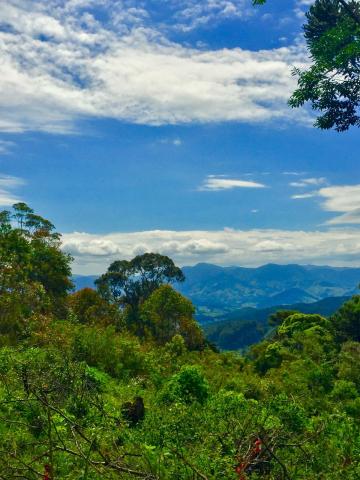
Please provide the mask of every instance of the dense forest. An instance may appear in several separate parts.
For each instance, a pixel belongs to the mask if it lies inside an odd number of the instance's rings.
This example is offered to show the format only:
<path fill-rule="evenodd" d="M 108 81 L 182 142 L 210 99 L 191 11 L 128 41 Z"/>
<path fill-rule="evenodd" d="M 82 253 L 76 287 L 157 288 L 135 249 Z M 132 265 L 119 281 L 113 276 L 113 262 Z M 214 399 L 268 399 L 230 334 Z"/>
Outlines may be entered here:
<path fill-rule="evenodd" d="M 358 479 L 360 475 L 360 295 L 353 296 L 331 317 L 280 310 L 271 316 L 271 335 L 242 354 L 220 351 L 206 340 L 195 319 L 193 305 L 170 285 L 183 279 L 182 271 L 167 257 L 156 254 L 144 254 L 131 260 L 114 262 L 98 280 L 96 290 L 88 288 L 72 293 L 70 257 L 61 251 L 60 236 L 49 221 L 37 215 L 26 204 L 16 204 L 11 212 L 3 211 L 0 218 L 0 479 L 7 479 L 152 479 Z"/>

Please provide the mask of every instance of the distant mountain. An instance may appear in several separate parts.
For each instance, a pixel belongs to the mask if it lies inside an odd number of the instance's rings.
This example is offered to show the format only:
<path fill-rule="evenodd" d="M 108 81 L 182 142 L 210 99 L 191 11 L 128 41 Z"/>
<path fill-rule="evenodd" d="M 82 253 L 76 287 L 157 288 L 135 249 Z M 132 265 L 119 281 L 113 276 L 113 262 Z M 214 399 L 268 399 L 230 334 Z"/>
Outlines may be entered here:
<path fill-rule="evenodd" d="M 247 307 L 227 313 L 217 319 L 217 323 L 221 322 L 238 321 L 250 320 L 265 324 L 271 314 L 279 310 L 293 310 L 309 314 L 316 313 L 327 317 L 331 315 L 343 305 L 350 297 L 346 296 L 344 297 L 329 297 L 316 302 L 310 303 L 281 304 L 274 306 L 262 309 L 251 307 Z"/>
<path fill-rule="evenodd" d="M 222 267 L 210 264 L 201 263 L 194 266 L 182 268 L 186 278 L 184 283 L 176 285 L 176 288 L 193 302 L 197 309 L 198 318 L 202 321 L 215 320 L 229 312 L 233 312 L 246 307 L 264 309 L 279 305 L 288 305 L 302 303 L 309 304 L 325 298 L 350 296 L 357 293 L 357 286 L 360 282 L 360 268 L 349 268 L 290 265 L 269 264 L 256 268 L 232 267 Z M 95 275 L 89 276 L 74 275 L 73 280 L 77 290 L 86 287 L 94 288 Z"/>
<path fill-rule="evenodd" d="M 184 295 L 191 299 L 196 306 L 200 316 L 217 317 L 227 312 L 246 307 L 265 308 L 281 304 L 285 305 L 297 303 L 312 303 L 328 297 L 336 297 L 351 296 L 357 292 L 357 287 L 360 281 L 360 268 L 353 268 L 290 265 L 269 264 L 256 268 L 232 267 L 221 267 L 203 263 L 190 267 L 184 267 L 183 271 L 186 277 L 186 282 L 176 286 Z"/>
<path fill-rule="evenodd" d="M 360 268 L 341 268 L 310 266 L 269 264 L 256 268 L 232 267 L 223 267 L 203 263 L 182 269 L 186 278 L 185 283 L 175 285 L 179 291 L 192 300 L 197 310 L 196 317 L 203 326 L 208 339 L 223 349 L 241 349 L 259 341 L 270 331 L 267 320 L 271 313 L 281 309 L 291 309 L 306 313 L 318 313 L 325 316 L 331 315 L 351 296 L 357 292 L 357 287 L 360 282 Z M 93 288 L 97 275 L 88 276 L 74 275 L 73 279 L 76 290 L 88 287 Z"/>
<path fill-rule="evenodd" d="M 330 316 L 343 305 L 350 297 L 330 297 L 313 303 L 304 303 L 289 305 L 279 305 L 263 309 L 249 307 L 236 310 L 223 316 L 218 318 L 216 322 L 206 323 L 202 322 L 205 333 L 208 339 L 222 349 L 231 350 L 243 349 L 261 340 L 270 330 L 268 323 L 268 319 L 271 314 L 278 310 L 293 310 L 308 314 L 316 313 L 325 316 Z"/>

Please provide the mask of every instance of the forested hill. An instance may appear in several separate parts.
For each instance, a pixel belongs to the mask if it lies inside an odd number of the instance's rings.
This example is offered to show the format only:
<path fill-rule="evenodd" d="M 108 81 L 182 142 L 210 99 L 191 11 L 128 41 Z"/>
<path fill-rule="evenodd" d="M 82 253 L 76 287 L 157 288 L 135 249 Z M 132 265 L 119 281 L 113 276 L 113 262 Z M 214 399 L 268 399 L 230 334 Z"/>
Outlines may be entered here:
<path fill-rule="evenodd" d="M 214 317 L 198 316 L 198 319 L 202 325 L 207 338 L 223 350 L 234 350 L 245 349 L 254 344 L 262 340 L 274 328 L 269 324 L 269 320 L 277 311 L 284 312 L 284 311 L 299 312 L 309 314 L 319 314 L 328 317 L 332 315 L 346 302 L 351 298 L 348 297 L 329 297 L 310 304 L 303 303 L 288 305 L 280 305 L 263 309 L 259 309 L 251 307 L 247 307 L 230 312 L 218 317 Z"/>
<path fill-rule="evenodd" d="M 195 310 L 191 302 L 171 286 L 185 278 L 182 270 L 168 257 L 153 253 L 139 255 L 132 259 L 113 262 L 96 282 L 97 290 L 86 288 L 73 292 L 71 278 L 71 257 L 61 251 L 60 236 L 49 221 L 37 215 L 26 204 L 20 203 L 0 214 L 0 479 L 47 480 L 221 480 L 314 480 L 360 479 L 360 295 L 354 295 L 331 316 L 284 311 L 275 312 L 271 317 L 271 335 L 244 352 L 220 352 L 206 339 L 194 316 Z"/>
<path fill-rule="evenodd" d="M 310 303 L 329 297 L 351 296 L 356 293 L 360 278 L 360 268 L 341 268 L 316 266 L 286 265 L 269 264 L 256 268 L 232 267 L 222 267 L 204 263 L 182 269 L 186 278 L 185 282 L 179 286 L 181 293 L 189 297 L 201 312 L 213 314 L 229 311 L 244 307 L 250 307 L 265 308 L 283 304 Z"/>
<path fill-rule="evenodd" d="M 231 267 L 224 267 L 202 263 L 191 267 L 183 267 L 182 270 L 185 276 L 185 281 L 176 285 L 177 289 L 191 300 L 197 308 L 200 318 L 222 316 L 226 313 L 246 307 L 253 307 L 263 309 L 280 305 L 289 305 L 301 303 L 312 303 L 328 297 L 337 297 L 350 296 L 356 293 L 360 278 L 360 268 L 343 268 L 315 266 L 287 265 L 268 264 L 257 268 Z M 77 289 L 83 288 L 87 286 L 93 287 L 97 276 L 83 276 L 75 275 L 74 279 Z"/>

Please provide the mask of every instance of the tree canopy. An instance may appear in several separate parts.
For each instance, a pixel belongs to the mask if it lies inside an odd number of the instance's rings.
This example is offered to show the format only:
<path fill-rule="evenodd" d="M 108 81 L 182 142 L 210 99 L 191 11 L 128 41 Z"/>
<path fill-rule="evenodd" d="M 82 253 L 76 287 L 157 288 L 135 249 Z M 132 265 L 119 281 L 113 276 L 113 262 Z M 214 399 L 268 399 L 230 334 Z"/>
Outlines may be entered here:
<path fill-rule="evenodd" d="M 10 212 L 0 212 L 0 478 L 32 480 L 114 480 L 118 479 L 161 480 L 256 480 L 358 479 L 360 475 L 360 349 L 359 337 L 360 296 L 353 296 L 332 318 L 283 310 L 273 317 L 273 327 L 266 337 L 241 355 L 237 352 L 219 352 L 209 348 L 195 319 L 193 305 L 169 284 L 184 277 L 168 257 L 149 254 L 130 261 L 134 268 L 125 270 L 137 287 L 126 292 L 121 279 L 116 296 L 112 296 L 112 285 L 105 282 L 109 299 L 90 288 L 69 294 L 69 257 L 61 252 L 58 235 L 51 224 L 35 215 L 25 204 L 19 204 Z M 129 308 L 143 327 L 139 331 L 125 322 Z M 134 292 L 135 311 L 128 303 L 123 309 L 124 295 Z"/>
<path fill-rule="evenodd" d="M 180 268 L 176 266 L 172 260 L 168 257 L 157 253 L 147 253 L 137 256 L 130 261 L 124 260 L 115 261 L 109 267 L 106 273 L 96 280 L 97 289 L 103 297 L 122 305 L 129 305 L 135 308 L 148 297 L 152 292 L 158 288 L 164 283 L 181 282 L 184 280 L 184 276 Z"/>
<path fill-rule="evenodd" d="M 299 107 L 309 102 L 313 110 L 319 113 L 314 125 L 321 129 L 334 129 L 339 132 L 347 130 L 352 126 L 360 126 L 359 108 L 360 104 L 360 3 L 356 0 L 316 0 L 306 14 L 306 22 L 304 26 L 304 35 L 311 61 L 310 67 L 306 70 L 294 69 L 294 74 L 298 80 L 298 86 L 288 102 L 291 107 Z M 254 0 L 254 4 L 263 4 L 267 0 Z"/>
<path fill-rule="evenodd" d="M 0 211 L 0 328 L 8 334 L 9 342 L 11 337 L 19 333 L 20 325 L 43 314 L 64 315 L 67 294 L 73 287 L 70 277 L 71 273 L 70 265 L 71 257 L 60 250 L 60 237 L 52 223 L 38 215 L 24 203 L 14 204 L 12 211 Z"/>
<path fill-rule="evenodd" d="M 201 349 L 205 344 L 202 332 L 194 317 L 195 309 L 191 302 L 173 289 L 170 285 L 162 285 L 150 295 L 148 299 L 141 305 L 140 314 L 145 326 L 155 341 L 160 344 L 165 344 L 170 341 L 176 335 L 180 335 L 184 338 L 186 346 L 191 349 Z"/>

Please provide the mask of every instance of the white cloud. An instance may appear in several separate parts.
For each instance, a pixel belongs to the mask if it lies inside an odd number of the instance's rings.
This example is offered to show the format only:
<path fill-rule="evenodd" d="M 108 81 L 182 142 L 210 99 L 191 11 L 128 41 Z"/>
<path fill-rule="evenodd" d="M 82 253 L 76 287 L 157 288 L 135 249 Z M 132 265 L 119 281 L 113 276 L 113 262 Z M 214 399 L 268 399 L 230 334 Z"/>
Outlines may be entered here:
<path fill-rule="evenodd" d="M 296 194 L 291 196 L 292 199 L 305 199 L 312 198 L 318 196 L 318 193 L 316 192 L 308 192 L 310 193 Z"/>
<path fill-rule="evenodd" d="M 302 179 L 298 182 L 292 182 L 291 181 L 290 186 L 295 187 L 307 187 L 311 186 L 311 187 L 323 185 L 327 183 L 327 181 L 325 177 L 319 177 L 317 178 L 308 178 Z"/>
<path fill-rule="evenodd" d="M 0 131 L 13 132 L 36 130 L 59 133 L 74 132 L 78 121 L 85 118 L 107 117 L 129 122 L 153 125 L 221 121 L 266 122 L 276 120 L 308 122 L 306 111 L 292 111 L 286 104 L 295 82 L 290 73 L 292 65 L 300 65 L 307 61 L 301 46 L 286 47 L 272 50 L 250 51 L 241 49 L 201 50 L 170 42 L 157 29 L 145 27 L 141 21 L 146 15 L 142 9 L 126 8 L 122 2 L 94 1 L 40 1 L 10 0 L 0 9 L 0 23 L 7 26 L 0 34 L 0 53 L 2 61 L 0 81 Z M 93 16 L 91 8 L 95 5 L 102 7 L 109 18 L 101 22 Z M 222 5 L 225 13 L 235 2 L 217 2 L 208 5 Z"/>
<path fill-rule="evenodd" d="M 302 21 L 305 19 L 305 13 L 309 8 L 315 1 L 316 0 L 297 0 L 296 5 L 295 3 L 294 13 L 296 17 Z"/>
<path fill-rule="evenodd" d="M 298 0 L 297 4 L 304 6 L 311 6 L 314 2 L 316 0 Z"/>
<path fill-rule="evenodd" d="M 162 144 L 167 144 L 172 145 L 176 147 L 180 147 L 183 143 L 183 141 L 179 138 L 164 138 L 160 140 L 161 145 Z"/>
<path fill-rule="evenodd" d="M 13 141 L 0 140 L 0 155 L 4 155 L 9 153 L 10 152 L 12 147 L 15 145 Z"/>
<path fill-rule="evenodd" d="M 318 194 L 321 198 L 325 199 L 322 204 L 322 208 L 327 211 L 334 212 L 339 212 L 344 214 L 329 220 L 327 223 L 332 225 L 339 224 L 360 224 L 360 184 L 356 185 L 350 185 L 326 187 L 319 190 Z"/>
<path fill-rule="evenodd" d="M 327 221 L 326 224 L 332 225 L 343 224 L 360 224 L 360 184 L 356 185 L 351 185 L 331 186 L 320 188 L 319 190 L 302 194 L 293 195 L 292 199 L 303 199 L 317 197 L 321 200 L 320 206 L 324 211 L 342 213 L 342 215 L 337 216 Z"/>
<path fill-rule="evenodd" d="M 360 208 L 356 208 L 347 213 L 343 214 L 336 217 L 325 222 L 329 225 L 356 224 L 360 224 Z"/>
<path fill-rule="evenodd" d="M 218 176 L 210 175 L 206 177 L 203 183 L 197 190 L 204 191 L 213 191 L 226 190 L 238 188 L 265 188 L 264 184 L 252 181 L 237 179 L 224 178 L 224 176 L 220 175 Z"/>
<path fill-rule="evenodd" d="M 202 0 L 201 2 L 194 0 L 175 0 L 175 4 L 180 4 L 182 8 L 174 15 L 177 22 L 175 26 L 178 30 L 187 31 L 192 30 L 196 28 L 205 26 L 211 23 L 230 18 L 247 19 L 255 13 L 249 1 L 243 0 Z"/>
<path fill-rule="evenodd" d="M 103 273 L 109 264 L 116 259 L 129 259 L 138 254 L 151 251 L 169 255 L 180 265 L 189 265 L 204 261 L 222 265 L 235 265 L 254 266 L 270 262 L 281 263 L 309 263 L 339 265 L 360 265 L 360 238 L 358 229 L 334 229 L 326 231 L 300 231 L 261 229 L 242 231 L 227 228 L 223 230 L 211 231 L 166 231 L 160 230 L 125 233 L 113 233 L 105 235 L 98 235 L 86 233 L 69 233 L 63 235 L 63 248 L 75 257 L 74 271 L 78 273 Z"/>
<path fill-rule="evenodd" d="M 327 187 L 320 189 L 318 193 L 321 197 L 325 199 L 323 204 L 323 208 L 328 211 L 337 212 L 349 212 L 357 208 L 360 208 L 360 184 L 356 185 L 351 185 L 335 186 Z"/>
<path fill-rule="evenodd" d="M 9 176 L 0 174 L 0 206 L 5 207 L 10 206 L 20 201 L 19 197 L 11 191 L 24 184 L 23 180 L 17 177 Z"/>

